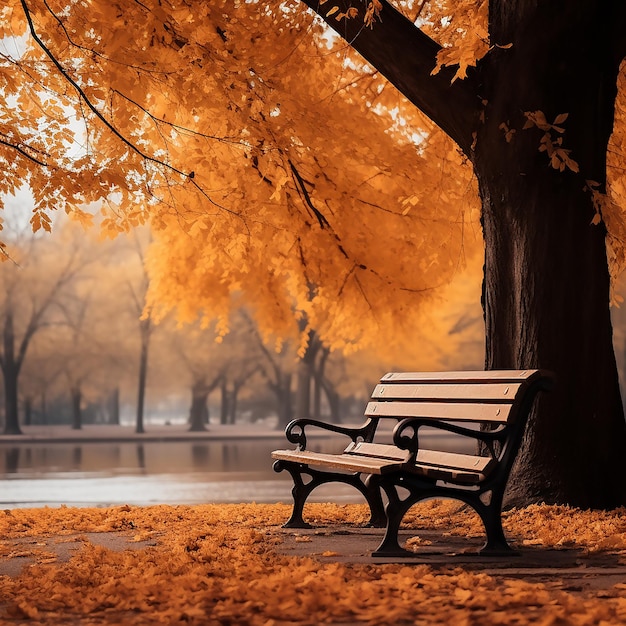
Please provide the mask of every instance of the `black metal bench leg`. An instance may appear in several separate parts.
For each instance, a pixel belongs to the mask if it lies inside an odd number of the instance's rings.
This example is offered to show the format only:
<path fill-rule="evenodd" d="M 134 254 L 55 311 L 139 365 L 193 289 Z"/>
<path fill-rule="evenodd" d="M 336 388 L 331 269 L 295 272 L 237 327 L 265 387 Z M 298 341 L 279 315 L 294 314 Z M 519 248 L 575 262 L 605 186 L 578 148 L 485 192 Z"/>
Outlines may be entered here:
<path fill-rule="evenodd" d="M 367 526 L 377 528 L 385 528 L 387 520 L 379 482 L 379 476 L 375 475 L 369 475 L 365 481 L 365 486 L 366 490 L 363 492 L 367 500 L 370 510 L 370 519 Z"/>
<path fill-rule="evenodd" d="M 505 536 L 502 525 L 501 512 L 501 506 L 502 498 L 494 495 L 490 504 L 486 505 L 479 501 L 480 505 L 474 505 L 475 510 L 477 511 L 483 522 L 486 534 L 486 542 L 478 553 L 484 556 L 519 556 L 519 553 L 510 547 Z"/>
<path fill-rule="evenodd" d="M 312 478 L 307 484 L 302 480 L 302 474 L 307 467 L 278 460 L 273 465 L 274 471 L 279 472 L 283 470 L 287 470 L 291 476 L 294 483 L 291 492 L 293 499 L 293 506 L 291 516 L 282 526 L 286 528 L 302 528 L 300 529 L 312 528 L 312 526 L 303 520 L 303 512 L 304 506 L 308 497 L 312 491 L 319 483 Z"/>
<path fill-rule="evenodd" d="M 398 495 L 397 488 L 393 485 L 384 484 L 382 485 L 388 498 L 388 503 L 385 510 L 387 520 L 385 534 L 382 541 L 375 551 L 371 552 L 373 557 L 401 557 L 414 556 L 414 553 L 405 549 L 400 546 L 398 536 L 399 531 L 402 520 L 409 509 L 417 500 L 413 500 L 410 495 L 406 500 L 401 500 Z"/>
<path fill-rule="evenodd" d="M 313 528 L 303 518 L 304 505 L 312 491 L 320 485 L 333 482 L 341 482 L 353 486 L 365 497 L 370 509 L 370 520 L 367 526 L 378 527 L 384 527 L 386 523 L 386 518 L 380 490 L 377 485 L 370 485 L 368 480 L 364 482 L 360 473 L 350 474 L 340 474 L 329 472 L 319 472 L 305 465 L 277 460 L 272 467 L 277 473 L 285 469 L 290 473 L 294 484 L 291 491 L 293 499 L 293 507 L 291 517 L 282 527 L 289 528 Z M 305 473 L 312 478 L 306 483 L 302 477 Z"/>

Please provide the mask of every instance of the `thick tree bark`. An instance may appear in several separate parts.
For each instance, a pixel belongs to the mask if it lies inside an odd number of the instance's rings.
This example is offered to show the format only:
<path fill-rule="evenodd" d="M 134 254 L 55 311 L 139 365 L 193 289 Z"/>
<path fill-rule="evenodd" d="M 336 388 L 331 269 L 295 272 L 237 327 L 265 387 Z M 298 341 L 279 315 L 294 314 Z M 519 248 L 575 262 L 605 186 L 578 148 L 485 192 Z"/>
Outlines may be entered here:
<path fill-rule="evenodd" d="M 591 226 L 594 211 L 585 180 L 598 181 L 603 192 L 606 179 L 606 148 L 611 131 L 618 67 L 626 51 L 624 2 L 578 0 L 490 0 L 490 43 L 513 46 L 493 49 L 463 83 L 451 85 L 427 75 L 426 68 L 433 67 L 438 46 L 383 1 L 382 22 L 358 32 L 359 24 L 337 25 L 330 16 L 327 22 L 409 99 L 455 140 L 472 161 L 480 188 L 485 245 L 484 305 L 486 329 L 486 368 L 542 368 L 554 370 L 558 383 L 554 391 L 542 398 L 529 423 L 526 437 L 509 484 L 509 503 L 520 505 L 542 501 L 590 507 L 611 507 L 626 503 L 626 473 L 621 466 L 626 455 L 626 428 L 620 399 L 609 312 L 609 281 L 603 225 Z M 581 172 L 556 171 L 539 147 L 546 129 L 524 129 L 524 112 L 543 111 L 549 123 L 567 112 L 563 133 L 547 128 L 552 142 L 561 138 Z M 324 16 L 324 7 L 304 0 L 306 4 Z"/>
<path fill-rule="evenodd" d="M 541 367 L 556 372 L 558 382 L 553 392 L 540 400 L 539 410 L 532 415 L 525 440 L 509 484 L 508 503 L 517 505 L 535 501 L 559 502 L 586 507 L 611 507 L 626 503 L 626 476 L 621 465 L 626 454 L 626 432 L 613 347 L 609 305 L 609 278 L 603 225 L 590 225 L 595 212 L 585 180 L 599 181 L 603 190 L 606 177 L 606 148 L 612 127 L 618 65 L 604 31 L 606 15 L 581 2 L 550 2 L 502 30 L 502 36 L 513 42 L 514 55 L 496 51 L 481 68 L 487 102 L 485 124 L 479 131 L 474 161 L 482 198 L 485 247 L 484 305 L 487 341 L 486 360 L 487 369 Z M 525 129 L 523 112 L 541 110 L 551 123 L 559 114 L 568 113 L 563 132 L 550 131 L 554 140 L 561 138 L 580 168 L 580 173 L 556 171 L 539 147 L 546 130 Z M 502 122 L 517 131 L 509 143 L 503 138 Z"/>

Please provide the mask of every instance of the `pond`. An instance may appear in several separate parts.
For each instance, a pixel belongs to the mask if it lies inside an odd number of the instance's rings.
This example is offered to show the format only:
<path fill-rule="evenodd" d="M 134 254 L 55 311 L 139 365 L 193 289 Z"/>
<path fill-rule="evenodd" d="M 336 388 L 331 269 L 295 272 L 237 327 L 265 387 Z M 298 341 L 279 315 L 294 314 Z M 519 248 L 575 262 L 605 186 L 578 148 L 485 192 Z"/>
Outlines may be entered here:
<path fill-rule="evenodd" d="M 121 504 L 188 504 L 218 502 L 249 502 L 270 503 L 291 501 L 291 477 L 285 472 L 277 473 L 272 470 L 271 450 L 285 446 L 284 439 L 264 440 L 122 443 L 95 442 L 0 445 L 0 505 L 4 508 L 56 506 L 105 506 Z M 312 501 L 361 502 L 361 496 L 348 486 L 336 485 L 320 488 Z M 327 439 L 312 443 L 311 448 L 323 451 L 336 451 L 337 446 Z"/>
<path fill-rule="evenodd" d="M 262 503 L 291 502 L 291 476 L 286 472 L 277 473 L 272 470 L 271 450 L 289 445 L 281 438 L 236 439 L 213 441 L 94 442 L 0 443 L 0 507 L 7 508 L 57 506 L 105 506 L 123 504 L 139 505 L 255 502 Z M 309 501 L 362 502 L 363 498 L 354 488 L 341 484 L 331 484 L 315 489 Z M 310 441 L 309 449 L 325 452 L 339 452 L 345 445 L 345 440 L 326 438 Z"/>

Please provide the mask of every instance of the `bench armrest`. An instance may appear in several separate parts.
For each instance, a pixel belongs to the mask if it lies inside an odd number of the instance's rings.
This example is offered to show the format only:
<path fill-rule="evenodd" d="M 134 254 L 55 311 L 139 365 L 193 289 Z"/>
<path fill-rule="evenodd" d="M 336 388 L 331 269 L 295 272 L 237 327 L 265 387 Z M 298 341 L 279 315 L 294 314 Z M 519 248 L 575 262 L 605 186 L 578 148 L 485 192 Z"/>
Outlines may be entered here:
<path fill-rule="evenodd" d="M 509 429 L 507 425 L 501 425 L 496 429 L 489 431 L 484 431 L 472 429 L 447 422 L 433 419 L 407 418 L 398 423 L 393 431 L 393 443 L 400 449 L 410 450 L 413 457 L 417 454 L 419 447 L 419 434 L 418 432 L 421 427 L 430 427 L 479 440 L 486 443 L 489 448 L 496 441 L 501 441 L 505 439 Z"/>
<path fill-rule="evenodd" d="M 285 428 L 285 434 L 288 441 L 295 444 L 302 450 L 306 449 L 306 439 L 305 428 L 309 426 L 348 436 L 354 443 L 361 439 L 368 441 L 373 436 L 376 425 L 374 421 L 368 420 L 362 425 L 358 427 L 347 427 L 307 418 L 299 418 L 291 421 Z"/>

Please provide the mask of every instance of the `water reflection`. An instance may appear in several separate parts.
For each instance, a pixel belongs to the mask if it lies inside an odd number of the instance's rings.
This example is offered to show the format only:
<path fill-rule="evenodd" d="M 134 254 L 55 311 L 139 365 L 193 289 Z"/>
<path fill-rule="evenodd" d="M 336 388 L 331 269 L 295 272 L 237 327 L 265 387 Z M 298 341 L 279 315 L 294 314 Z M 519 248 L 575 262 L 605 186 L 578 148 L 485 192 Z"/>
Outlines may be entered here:
<path fill-rule="evenodd" d="M 15 473 L 18 471 L 21 451 L 19 447 L 14 448 L 10 448 L 5 451 L 4 464 L 5 469 L 5 473 L 12 474 L 10 473 Z"/>
<path fill-rule="evenodd" d="M 194 443 L 191 447 L 192 465 L 193 463 L 194 468 L 201 469 L 208 465 L 208 461 L 209 455 L 208 446 L 200 444 Z"/>
<path fill-rule="evenodd" d="M 146 466 L 145 453 L 144 444 L 140 443 L 141 444 L 137 444 L 136 448 L 137 464 L 143 474 L 146 470 Z"/>
<path fill-rule="evenodd" d="M 141 505 L 158 503 L 181 504 L 216 502 L 290 502 L 291 479 L 286 473 L 276 474 L 272 469 L 270 451 L 285 444 L 284 440 L 233 440 L 202 442 L 133 442 L 119 443 L 103 442 L 0 445 L 0 504 L 4 508 L 70 505 L 75 506 L 102 506 L 127 503 Z M 339 484 L 333 494 L 320 494 L 320 500 L 361 501 L 361 495 Z M 329 440 L 314 447 L 324 451 L 337 451 L 337 441 Z"/>
<path fill-rule="evenodd" d="M 78 444 L 55 443 L 51 444 L 22 444 L 18 446 L 0 445 L 0 461 L 4 471 L 0 478 L 17 478 L 21 476 L 39 476 L 51 473 L 79 472 L 85 474 L 103 473 L 107 474 L 123 472 L 134 474 L 186 473 L 191 471 L 204 472 L 258 472 L 271 475 L 270 451 L 283 444 L 273 441 L 255 441 L 248 441 L 112 443 L 91 442 Z"/>
<path fill-rule="evenodd" d="M 291 502 L 291 477 L 285 472 L 278 474 L 272 471 L 271 450 L 288 445 L 283 438 L 217 441 L 159 442 L 130 442 L 120 443 L 102 442 L 29 444 L 0 444 L 0 505 L 4 508 L 69 505 L 78 506 L 104 506 L 118 504 L 187 504 L 217 502 Z M 362 502 L 362 496 L 350 486 L 334 483 L 315 490 L 309 501 Z M 331 438 L 310 441 L 310 449 L 322 452 L 340 452 L 346 444 L 344 440 Z"/>
<path fill-rule="evenodd" d="M 75 446 L 72 451 L 72 466 L 75 471 L 80 471 L 82 464 L 82 446 Z"/>

